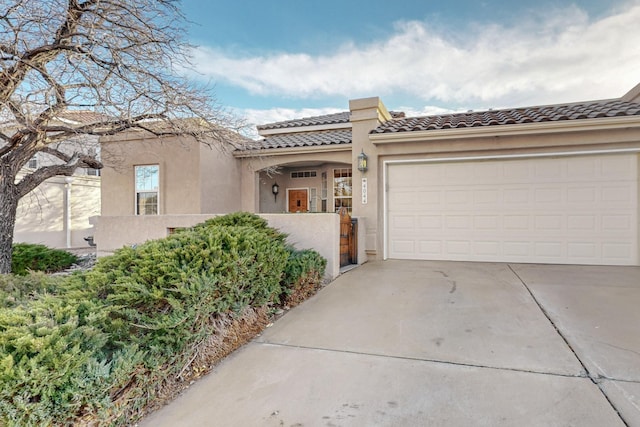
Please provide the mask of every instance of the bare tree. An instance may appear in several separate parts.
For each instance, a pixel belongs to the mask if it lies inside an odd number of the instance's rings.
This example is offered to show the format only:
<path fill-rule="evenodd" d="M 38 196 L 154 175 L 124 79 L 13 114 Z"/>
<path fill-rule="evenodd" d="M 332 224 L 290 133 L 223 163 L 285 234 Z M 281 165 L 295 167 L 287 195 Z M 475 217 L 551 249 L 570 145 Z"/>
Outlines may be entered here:
<path fill-rule="evenodd" d="M 187 23 L 175 0 L 4 0 L 0 14 L 0 274 L 10 272 L 13 232 L 18 201 L 48 178 L 58 175 L 69 176 L 79 167 L 101 168 L 102 164 L 95 156 L 80 147 L 71 151 L 60 149 L 60 142 L 68 140 L 82 141 L 82 136 L 97 136 L 113 134 L 130 128 L 139 128 L 161 135 L 189 134 L 201 141 L 220 140 L 221 128 L 232 126 L 231 117 L 215 102 L 207 88 L 197 86 L 182 76 L 189 67 L 188 46 L 185 29 Z M 26 174 L 17 174 L 37 152 L 54 160 Z M 65 114 L 86 110 L 93 112 L 93 120 L 80 122 L 64 120 Z"/>

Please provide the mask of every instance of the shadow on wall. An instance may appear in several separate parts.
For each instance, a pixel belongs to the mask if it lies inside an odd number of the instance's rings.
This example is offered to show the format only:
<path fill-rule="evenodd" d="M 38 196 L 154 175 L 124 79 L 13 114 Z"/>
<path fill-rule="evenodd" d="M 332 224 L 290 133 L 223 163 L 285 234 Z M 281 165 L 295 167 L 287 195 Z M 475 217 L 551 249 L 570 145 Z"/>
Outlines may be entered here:
<path fill-rule="evenodd" d="M 100 178 L 91 176 L 77 176 L 71 182 L 69 191 L 70 197 L 68 205 L 66 183 L 63 177 L 56 177 L 46 181 L 20 201 L 14 233 L 14 242 L 39 243 L 55 248 L 80 247 L 87 247 L 88 245 L 84 238 L 93 234 L 93 227 L 90 223 L 89 218 L 100 214 Z"/>

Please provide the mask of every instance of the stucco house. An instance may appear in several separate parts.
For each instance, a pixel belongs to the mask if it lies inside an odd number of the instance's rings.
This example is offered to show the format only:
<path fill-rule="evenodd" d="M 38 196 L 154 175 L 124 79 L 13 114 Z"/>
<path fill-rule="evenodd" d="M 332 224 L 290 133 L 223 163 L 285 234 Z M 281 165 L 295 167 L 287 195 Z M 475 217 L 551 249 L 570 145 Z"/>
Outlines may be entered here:
<path fill-rule="evenodd" d="M 90 219 L 100 214 L 100 171 L 92 168 L 78 168 L 72 177 L 57 176 L 47 180 L 20 200 L 14 230 L 14 242 L 37 243 L 56 248 L 89 248 L 88 242 L 84 239 L 93 235 L 93 225 Z M 56 143 L 55 148 L 64 153 L 70 154 L 76 151 L 99 156 L 100 144 L 97 136 L 87 135 L 78 136 Z M 56 122 L 75 126 L 94 123 L 101 120 L 103 116 L 90 111 L 77 110 L 63 112 L 56 117 Z M 52 156 L 39 151 L 18 174 L 19 179 L 40 167 L 55 164 L 60 162 Z M 3 132 L 11 133 L 16 124 L 10 122 L 2 124 Z"/>
<path fill-rule="evenodd" d="M 97 241 L 107 251 L 133 240 L 158 237 L 201 218 L 191 217 L 240 210 L 259 213 L 285 228 L 290 224 L 315 230 L 300 238 L 310 245 L 319 244 L 325 230 L 337 230 L 335 210 L 344 206 L 358 222 L 358 263 L 374 258 L 624 265 L 640 265 L 639 208 L 640 174 L 640 84 L 620 98 L 564 104 L 417 117 L 387 111 L 379 97 L 351 100 L 347 112 L 257 126 L 262 139 L 230 151 L 202 154 L 204 149 L 186 143 L 174 144 L 148 139 L 144 144 L 117 136 L 103 139 L 102 151 L 118 146 L 127 153 L 122 173 L 104 169 L 101 227 Z M 147 215 L 134 206 L 148 183 L 134 174 L 150 165 L 159 178 L 151 186 L 157 194 L 158 208 Z M 127 228 L 119 226 L 125 220 L 136 226 Z M 321 243 L 337 247 L 338 239 Z M 131 229 L 147 230 L 135 236 Z"/>

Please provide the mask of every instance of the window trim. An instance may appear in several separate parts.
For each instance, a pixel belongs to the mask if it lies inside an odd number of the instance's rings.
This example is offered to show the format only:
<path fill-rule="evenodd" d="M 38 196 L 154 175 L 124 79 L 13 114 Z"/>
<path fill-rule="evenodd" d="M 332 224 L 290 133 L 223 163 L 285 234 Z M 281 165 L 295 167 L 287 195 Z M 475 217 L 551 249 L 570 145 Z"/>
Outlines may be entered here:
<path fill-rule="evenodd" d="M 134 165 L 134 173 L 133 171 L 134 178 L 133 182 L 134 186 L 134 192 L 133 196 L 134 200 L 134 216 L 157 215 L 161 215 L 160 208 L 161 207 L 160 198 L 161 169 L 159 164 L 155 163 L 151 163 L 149 164 L 140 164 Z M 158 186 L 156 190 L 155 190 L 157 202 L 157 209 L 155 214 L 145 214 L 139 212 L 138 199 L 138 193 L 150 193 L 155 191 L 151 190 L 152 191 L 147 190 L 139 191 L 137 184 L 137 167 L 148 167 L 150 166 L 156 166 L 158 170 Z"/>

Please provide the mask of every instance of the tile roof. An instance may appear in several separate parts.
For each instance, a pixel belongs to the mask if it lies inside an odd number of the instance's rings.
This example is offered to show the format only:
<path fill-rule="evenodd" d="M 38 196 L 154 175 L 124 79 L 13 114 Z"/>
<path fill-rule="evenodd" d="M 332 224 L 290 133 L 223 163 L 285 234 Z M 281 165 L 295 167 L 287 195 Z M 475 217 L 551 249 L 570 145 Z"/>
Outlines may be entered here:
<path fill-rule="evenodd" d="M 350 122 L 350 112 L 347 111 L 324 115 L 271 123 L 257 126 L 257 130 L 267 130 L 282 129 L 295 128 L 309 126 L 317 126 L 339 124 L 346 124 Z M 405 113 L 401 112 L 391 111 L 390 114 L 393 118 L 400 118 L 405 117 Z"/>
<path fill-rule="evenodd" d="M 348 111 L 337 113 L 291 120 L 272 123 L 257 126 L 257 130 L 263 130 L 280 129 L 310 126 L 326 125 L 330 124 L 349 123 L 350 117 L 350 112 Z"/>
<path fill-rule="evenodd" d="M 398 119 L 389 121 L 372 130 L 372 134 L 438 130 L 503 125 L 561 121 L 566 120 L 576 120 L 625 116 L 640 116 L 640 103 L 615 100 L 606 101 L 560 105 L 530 107 L 501 110 L 492 110 L 481 112 L 472 112 L 409 118 Z"/>
<path fill-rule="evenodd" d="M 88 110 L 67 110 L 57 114 L 56 117 L 64 120 L 68 120 L 76 123 L 83 124 L 89 124 L 96 123 L 104 121 L 113 120 L 113 118 L 103 114 L 96 112 Z"/>
<path fill-rule="evenodd" d="M 334 130 L 310 132 L 303 132 L 284 134 L 273 135 L 261 140 L 255 142 L 253 149 L 269 149 L 282 148 L 309 147 L 329 145 L 333 145 L 348 144 L 352 142 L 352 134 L 350 129 L 346 130 Z"/>

